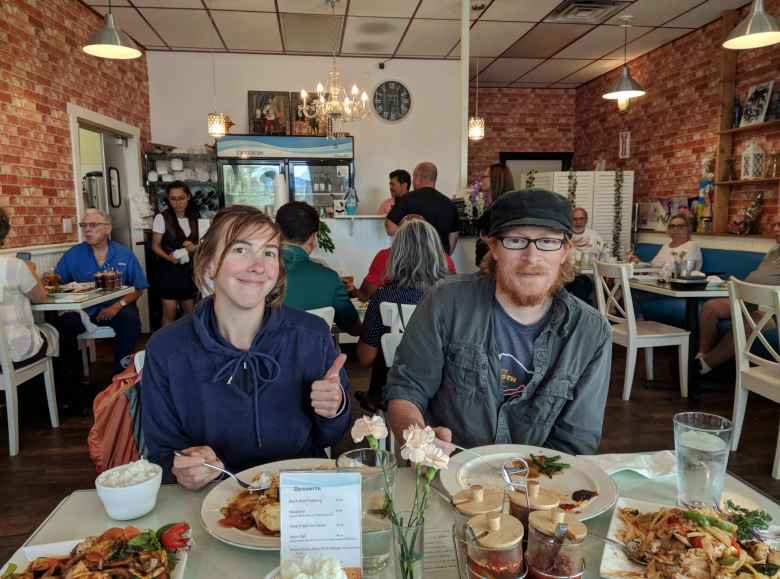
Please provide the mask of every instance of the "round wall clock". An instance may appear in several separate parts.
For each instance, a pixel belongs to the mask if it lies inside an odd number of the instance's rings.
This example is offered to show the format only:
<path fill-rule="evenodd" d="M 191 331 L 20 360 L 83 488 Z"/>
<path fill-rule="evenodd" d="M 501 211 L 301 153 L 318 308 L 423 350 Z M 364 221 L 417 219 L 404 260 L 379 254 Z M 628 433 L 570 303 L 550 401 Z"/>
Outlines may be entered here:
<path fill-rule="evenodd" d="M 380 118 L 391 122 L 398 121 L 404 118 L 411 108 L 411 94 L 405 85 L 397 81 L 390 80 L 381 83 L 374 91 L 373 100 L 373 106 L 375 111 Z"/>

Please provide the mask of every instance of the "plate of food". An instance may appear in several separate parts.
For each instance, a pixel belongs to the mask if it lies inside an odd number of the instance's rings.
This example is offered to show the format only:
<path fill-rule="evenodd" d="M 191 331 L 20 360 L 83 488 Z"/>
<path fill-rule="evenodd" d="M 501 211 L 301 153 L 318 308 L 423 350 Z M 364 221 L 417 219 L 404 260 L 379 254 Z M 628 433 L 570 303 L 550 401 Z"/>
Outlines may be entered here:
<path fill-rule="evenodd" d="M 595 464 L 555 450 L 524 445 L 509 444 L 477 447 L 453 456 L 447 469 L 439 472 L 442 485 L 451 496 L 477 483 L 490 488 L 506 488 L 501 471 L 502 465 L 515 459 L 522 458 L 527 462 L 531 470 L 528 477 L 538 480 L 544 489 L 559 493 L 561 508 L 576 514 L 579 520 L 590 519 L 610 509 L 618 499 L 617 487 L 608 474 Z"/>
<path fill-rule="evenodd" d="M 205 530 L 213 537 L 232 546 L 256 550 L 278 550 L 280 546 L 280 537 L 279 471 L 288 470 L 306 470 L 335 469 L 335 461 L 328 459 L 309 458 L 287 460 L 270 463 L 244 470 L 236 475 L 241 481 L 256 482 L 270 477 L 270 487 L 264 491 L 250 492 L 243 489 L 232 479 L 226 479 L 215 486 L 204 498 L 201 508 L 201 522 Z"/>
<path fill-rule="evenodd" d="M 780 577 L 780 552 L 761 540 L 758 530 L 769 527 L 770 516 L 759 510 L 749 510 L 727 500 L 725 511 L 715 511 L 711 509 L 691 510 L 621 497 L 617 503 L 608 532 L 608 537 L 622 543 L 634 542 L 637 546 L 634 553 L 648 562 L 647 567 L 632 562 L 620 548 L 609 543 L 605 546 L 599 575 L 605 578 L 645 577 L 655 579 L 674 579 L 681 577 L 696 579 L 763 579 Z"/>
<path fill-rule="evenodd" d="M 190 545 L 189 526 L 185 523 L 175 523 L 156 530 L 141 530 L 132 526 L 108 529 L 102 535 L 83 539 L 20 548 L 0 571 L 2 579 L 31 579 L 35 577 L 102 577 L 107 572 L 112 577 L 154 577 L 158 579 L 183 579 Z"/>
<path fill-rule="evenodd" d="M 46 286 L 48 297 L 54 300 L 65 300 L 69 301 L 86 299 L 91 295 L 99 293 L 101 290 L 95 287 L 94 282 L 71 282 L 71 283 L 60 285 L 52 285 Z"/>

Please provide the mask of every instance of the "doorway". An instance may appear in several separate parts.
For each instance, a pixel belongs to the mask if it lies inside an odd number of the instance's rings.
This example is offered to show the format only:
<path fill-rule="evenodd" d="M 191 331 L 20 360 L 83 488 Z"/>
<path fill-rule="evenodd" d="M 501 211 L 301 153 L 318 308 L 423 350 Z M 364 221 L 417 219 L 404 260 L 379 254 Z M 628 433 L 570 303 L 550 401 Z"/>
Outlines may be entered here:
<path fill-rule="evenodd" d="M 535 170 L 540 173 L 543 172 L 566 171 L 571 168 L 573 153 L 559 152 L 542 153 L 532 152 L 503 152 L 499 153 L 499 161 L 506 165 L 511 172 L 516 189 L 523 189 L 529 170 Z"/>

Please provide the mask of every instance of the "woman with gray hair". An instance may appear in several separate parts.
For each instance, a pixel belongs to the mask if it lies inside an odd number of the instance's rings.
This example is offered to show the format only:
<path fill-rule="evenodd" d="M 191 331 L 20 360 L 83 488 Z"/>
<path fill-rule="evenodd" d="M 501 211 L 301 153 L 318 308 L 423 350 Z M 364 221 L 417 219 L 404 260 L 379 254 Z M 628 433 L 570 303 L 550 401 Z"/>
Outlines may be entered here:
<path fill-rule="evenodd" d="M 372 295 L 366 313 L 360 338 L 357 345 L 358 363 L 364 367 L 373 367 L 368 393 L 356 392 L 356 397 L 367 411 L 375 411 L 383 405 L 382 390 L 386 381 L 388 369 L 382 356 L 378 355 L 381 347 L 381 337 L 390 330 L 382 322 L 379 303 L 386 302 L 397 304 L 418 304 L 428 290 L 450 273 L 441 241 L 436 229 L 419 216 L 410 214 L 402 222 L 393 239 L 388 263 L 387 282 Z M 409 320 L 402 320 L 404 324 Z"/>

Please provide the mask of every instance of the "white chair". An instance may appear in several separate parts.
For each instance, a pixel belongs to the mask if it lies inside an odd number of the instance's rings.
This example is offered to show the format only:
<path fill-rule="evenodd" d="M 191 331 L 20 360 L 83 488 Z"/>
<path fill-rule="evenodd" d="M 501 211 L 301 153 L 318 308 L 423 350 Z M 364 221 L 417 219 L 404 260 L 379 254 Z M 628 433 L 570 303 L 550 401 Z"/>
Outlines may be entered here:
<path fill-rule="evenodd" d="M 735 344 L 736 384 L 733 418 L 734 426 L 732 449 L 736 452 L 739 444 L 749 392 L 753 392 L 774 402 L 780 402 L 780 355 L 762 332 L 770 329 L 769 322 L 775 317 L 775 331 L 780 339 L 780 288 L 773 286 L 752 284 L 733 279 L 728 283 L 732 320 L 732 330 Z M 779 432 L 772 470 L 772 477 L 776 479 L 780 478 L 780 434 Z M 769 357 L 766 358 L 752 352 L 754 346 L 759 343 L 766 349 Z M 756 305 L 760 308 L 751 316 L 748 304 Z"/>
<path fill-rule="evenodd" d="M 648 380 L 653 380 L 653 348 L 663 346 L 678 346 L 679 374 L 681 397 L 688 398 L 688 360 L 690 331 L 653 321 L 636 320 L 629 281 L 633 274 L 633 264 L 612 264 L 594 260 L 594 271 L 595 289 L 599 312 L 612 323 L 612 342 L 626 347 L 626 368 L 622 399 L 629 400 L 633 382 L 638 348 L 645 348 L 646 375 Z M 611 288 L 607 280 L 613 281 Z M 623 304 L 619 303 L 622 295 Z"/>
<path fill-rule="evenodd" d="M 329 307 L 315 308 L 317 309 L 305 310 L 309 313 L 319 317 L 323 319 L 326 323 L 329 329 L 333 328 L 335 316 L 335 309 L 331 306 L 327 306 Z"/>
<path fill-rule="evenodd" d="M 398 315 L 398 304 L 391 302 L 380 302 L 380 313 L 383 325 L 390 327 L 392 333 L 402 333 L 403 329 L 410 319 L 415 310 L 416 305 L 410 304 L 401 304 L 401 315 L 403 319 Z"/>
<path fill-rule="evenodd" d="M 104 326 L 97 326 L 93 331 L 87 330 L 77 336 L 78 349 L 80 350 L 82 358 L 82 365 L 83 375 L 89 379 L 91 372 L 91 363 L 94 363 L 96 359 L 96 350 L 95 339 L 115 338 L 116 334 L 112 327 Z"/>
<path fill-rule="evenodd" d="M 42 373 L 44 375 L 45 389 L 52 428 L 59 428 L 59 421 L 54 380 L 52 358 L 48 355 L 39 360 L 16 369 L 14 368 L 10 350 L 5 333 L 0 330 L 0 363 L 2 370 L 0 377 L 0 387 L 5 393 L 9 438 L 9 456 L 18 455 L 19 449 L 18 400 L 17 387 Z"/>

